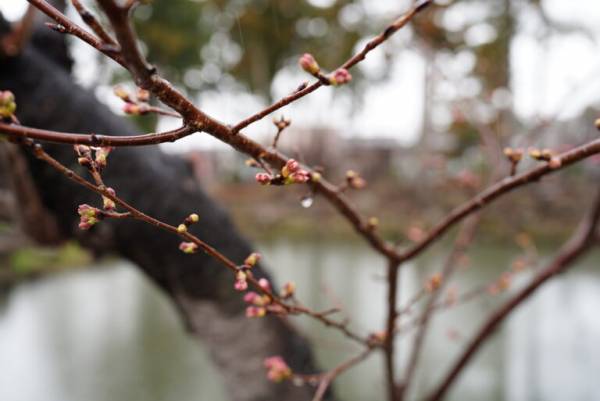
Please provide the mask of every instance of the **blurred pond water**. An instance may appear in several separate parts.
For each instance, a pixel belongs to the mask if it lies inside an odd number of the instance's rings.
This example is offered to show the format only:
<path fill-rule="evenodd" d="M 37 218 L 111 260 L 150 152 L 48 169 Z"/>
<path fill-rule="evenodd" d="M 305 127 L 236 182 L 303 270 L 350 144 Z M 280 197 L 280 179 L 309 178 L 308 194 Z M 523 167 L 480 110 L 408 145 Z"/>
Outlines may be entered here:
<path fill-rule="evenodd" d="M 209 360 L 206 349 L 186 336 L 171 305 L 134 267 L 124 262 L 116 262 L 107 267 L 75 271 L 20 285 L 0 301 L 0 401 L 187 401 L 219 401 L 227 399 L 224 386 Z M 554 279 L 510 319 L 493 341 L 489 342 L 461 377 L 451 394 L 449 400 L 510 400 L 581 401 L 600 400 L 600 254 L 591 254 L 566 275 Z M 335 244 L 316 241 L 310 244 L 279 242 L 260 246 L 278 281 L 293 280 L 298 284 L 298 296 L 316 309 L 325 309 L 339 302 L 352 317 L 354 328 L 365 333 L 383 327 L 385 288 L 383 284 L 384 262 L 363 246 Z M 499 300 L 487 295 L 474 302 L 439 314 L 434 323 L 423 356 L 417 389 L 424 390 L 435 384 L 485 315 Z M 372 357 L 340 378 L 335 385 L 340 398 L 347 401 L 378 401 L 383 399 L 382 361 L 378 355 Z M 471 267 L 461 272 L 454 281 L 461 291 L 490 281 L 511 263 L 516 250 L 487 248 L 471 253 Z M 321 366 L 332 367 L 356 353 L 355 348 L 336 333 L 304 318 L 295 320 L 302 331 L 312 339 Z M 444 253 L 429 256 L 404 270 L 401 279 L 402 297 L 405 301 L 419 288 L 429 273 L 440 268 Z M 399 340 L 399 364 L 403 364 L 408 342 Z M 525 274 L 514 282 L 517 286 L 525 280 Z"/>

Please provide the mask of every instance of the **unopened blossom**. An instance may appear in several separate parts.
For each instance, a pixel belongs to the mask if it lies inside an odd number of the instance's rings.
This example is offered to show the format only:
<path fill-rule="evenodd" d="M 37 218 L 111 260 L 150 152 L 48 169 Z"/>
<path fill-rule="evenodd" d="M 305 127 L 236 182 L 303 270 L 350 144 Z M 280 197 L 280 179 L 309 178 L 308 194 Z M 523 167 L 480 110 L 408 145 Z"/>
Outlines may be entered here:
<path fill-rule="evenodd" d="M 183 252 L 187 254 L 191 254 L 196 253 L 198 249 L 198 245 L 196 243 L 192 242 L 182 242 L 179 247 L 179 249 Z"/>
<path fill-rule="evenodd" d="M 104 210 L 109 211 L 113 211 L 116 207 L 116 206 L 115 202 L 111 199 L 105 196 L 102 196 L 103 202 L 103 206 Z M 107 188 L 106 192 L 112 196 L 116 196 L 116 194 L 113 188 Z"/>
<path fill-rule="evenodd" d="M 267 312 L 265 308 L 263 307 L 252 306 L 248 306 L 246 309 L 246 317 L 250 318 L 259 317 L 263 317 L 265 316 Z"/>
<path fill-rule="evenodd" d="M 14 94 L 10 91 L 0 91 L 0 118 L 9 118 L 13 116 L 16 110 L 17 104 L 16 106 L 15 98 Z"/>
<path fill-rule="evenodd" d="M 259 294 L 253 291 L 250 291 L 245 294 L 243 298 L 244 302 L 250 304 L 254 304 L 257 299 L 261 297 Z"/>
<path fill-rule="evenodd" d="M 292 181 L 290 182 L 300 184 L 308 182 L 310 180 L 310 176 L 308 172 L 302 169 L 295 172 L 288 177 Z"/>
<path fill-rule="evenodd" d="M 100 210 L 87 204 L 83 204 L 78 206 L 78 214 L 80 215 L 80 219 L 79 228 L 83 230 L 87 230 L 99 222 Z"/>
<path fill-rule="evenodd" d="M 318 64 L 313 55 L 309 53 L 306 53 L 301 56 L 299 60 L 299 64 L 303 70 L 313 75 L 319 74 L 320 68 Z"/>
<path fill-rule="evenodd" d="M 248 286 L 247 279 L 247 274 L 243 271 L 239 270 L 236 274 L 236 279 L 234 284 L 234 288 L 238 291 L 243 291 L 247 290 Z"/>
<path fill-rule="evenodd" d="M 291 378 L 292 374 L 292 370 L 287 364 L 281 356 L 272 356 L 264 360 L 264 365 L 267 369 L 267 378 L 271 381 L 278 383 Z"/>
<path fill-rule="evenodd" d="M 256 265 L 260 260 L 262 256 L 261 255 L 260 253 L 254 252 L 253 252 L 245 259 L 244 264 L 245 266 L 252 267 Z"/>
<path fill-rule="evenodd" d="M 287 177 L 294 173 L 298 172 L 300 169 L 300 164 L 294 159 L 289 159 L 284 166 L 281 171 L 281 173 L 283 177 Z"/>
<path fill-rule="evenodd" d="M 296 288 L 296 284 L 293 282 L 286 282 L 283 287 L 281 291 L 281 297 L 285 299 L 285 298 L 289 298 L 293 296 L 295 292 Z"/>
<path fill-rule="evenodd" d="M 114 94 L 121 99 L 126 102 L 130 102 L 130 96 L 127 90 L 123 87 L 119 85 L 120 86 L 115 86 L 113 90 Z"/>
<path fill-rule="evenodd" d="M 104 168 L 107 164 L 107 160 L 108 156 L 113 149 L 112 147 L 101 147 L 99 148 L 95 148 L 95 158 L 96 166 L 100 168 Z"/>
<path fill-rule="evenodd" d="M 353 189 L 357 189 L 359 190 L 365 188 L 367 184 L 366 180 L 363 178 L 356 172 L 352 170 L 350 170 L 346 172 L 346 180 L 349 187 Z"/>
<path fill-rule="evenodd" d="M 442 280 L 442 276 L 440 273 L 436 273 L 431 276 L 428 279 L 425 285 L 425 289 L 429 292 L 432 292 L 436 290 L 441 286 Z"/>
<path fill-rule="evenodd" d="M 330 77 L 330 83 L 335 86 L 343 85 L 348 83 L 352 80 L 352 76 L 348 71 L 347 69 L 343 68 L 338 68 Z"/>
<path fill-rule="evenodd" d="M 270 174 L 264 173 L 257 173 L 255 177 L 256 180 L 259 184 L 264 185 L 269 185 L 272 179 L 272 177 Z"/>
<path fill-rule="evenodd" d="M 261 278 L 258 282 L 259 286 L 264 290 L 266 291 L 270 291 L 271 290 L 271 286 L 269 280 L 265 278 Z"/>

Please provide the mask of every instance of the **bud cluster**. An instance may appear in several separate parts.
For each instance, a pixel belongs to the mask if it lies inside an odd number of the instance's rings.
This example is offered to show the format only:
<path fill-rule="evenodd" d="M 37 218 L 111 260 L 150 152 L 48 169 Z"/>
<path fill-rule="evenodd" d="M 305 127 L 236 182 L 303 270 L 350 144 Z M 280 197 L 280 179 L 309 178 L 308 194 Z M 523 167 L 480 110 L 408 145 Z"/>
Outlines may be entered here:
<path fill-rule="evenodd" d="M 187 232 L 189 227 L 199 221 L 199 215 L 195 213 L 193 213 L 184 219 L 184 220 L 177 228 L 178 234 L 182 234 Z"/>
<path fill-rule="evenodd" d="M 352 76 L 346 68 L 339 68 L 327 76 L 323 75 L 320 67 L 313 55 L 309 53 L 305 53 L 300 57 L 299 62 L 300 67 L 305 71 L 317 78 L 323 83 L 327 85 L 340 86 L 348 83 L 352 80 Z"/>
<path fill-rule="evenodd" d="M 77 156 L 77 160 L 79 164 L 91 170 L 94 170 L 100 172 L 107 166 L 107 161 L 109 155 L 113 149 L 112 147 L 92 147 L 85 145 L 74 145 L 74 150 Z"/>
<path fill-rule="evenodd" d="M 289 379 L 292 377 L 292 370 L 287 364 L 281 356 L 272 356 L 264 360 L 264 365 L 267 370 L 267 379 L 273 382 L 279 383 Z"/>
<path fill-rule="evenodd" d="M 300 164 L 295 159 L 289 159 L 281 170 L 280 173 L 274 176 L 268 173 L 257 173 L 255 178 L 258 183 L 262 185 L 285 185 L 307 183 L 311 178 L 311 174 L 306 170 L 301 168 Z"/>
<path fill-rule="evenodd" d="M 150 94 L 147 90 L 139 88 L 136 93 L 135 97 L 130 94 L 126 89 L 121 86 L 116 86 L 114 89 L 114 94 L 118 97 L 125 102 L 122 109 L 124 113 L 131 115 L 142 115 L 146 114 L 151 111 L 151 107 L 148 103 L 150 99 Z"/>
<path fill-rule="evenodd" d="M 559 157 L 555 155 L 554 151 L 546 148 L 541 150 L 536 148 L 531 148 L 529 151 L 529 156 L 534 159 L 540 161 L 546 161 L 551 169 L 559 169 L 562 165 L 562 161 Z"/>
<path fill-rule="evenodd" d="M 80 219 L 79 228 L 83 230 L 88 230 L 99 222 L 103 216 L 102 211 L 98 209 L 87 204 L 79 205 L 78 210 L 77 209 Z"/>
<path fill-rule="evenodd" d="M 238 267 L 235 278 L 234 289 L 238 291 L 244 291 L 248 289 L 247 279 L 252 276 L 251 269 L 259 262 L 261 258 L 261 254 L 254 252 L 247 257 L 242 265 Z M 260 280 L 266 280 L 265 278 Z M 259 285 L 261 282 L 259 280 Z"/>

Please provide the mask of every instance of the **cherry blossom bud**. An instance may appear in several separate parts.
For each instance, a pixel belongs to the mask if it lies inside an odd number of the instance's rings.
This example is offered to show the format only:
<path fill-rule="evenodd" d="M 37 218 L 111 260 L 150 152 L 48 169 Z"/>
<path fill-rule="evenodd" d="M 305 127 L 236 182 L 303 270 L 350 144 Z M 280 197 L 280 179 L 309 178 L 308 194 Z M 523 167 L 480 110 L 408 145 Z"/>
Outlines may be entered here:
<path fill-rule="evenodd" d="M 86 204 L 83 204 L 78 206 L 78 214 L 80 215 L 80 219 L 79 228 L 83 230 L 87 230 L 99 222 L 99 217 L 102 212 L 98 209 Z"/>
<path fill-rule="evenodd" d="M 292 376 L 292 371 L 290 368 L 281 356 L 272 356 L 264 360 L 264 365 L 268 371 L 267 374 L 267 378 L 271 381 L 278 383 L 291 378 Z"/>
<path fill-rule="evenodd" d="M 182 242 L 179 247 L 179 248 L 183 253 L 188 254 L 192 254 L 196 253 L 198 249 L 198 245 L 196 243 L 190 242 Z"/>
<path fill-rule="evenodd" d="M 102 196 L 103 202 L 103 206 L 104 210 L 109 211 L 113 211 L 116 207 L 116 206 L 115 202 L 111 199 L 105 196 Z M 107 188 L 107 192 L 112 196 L 116 196 L 116 194 L 113 188 Z"/>
<path fill-rule="evenodd" d="M 556 157 L 551 157 L 551 158 L 548 163 L 548 165 L 552 170 L 557 169 L 561 167 L 562 166 L 562 162 L 560 158 L 555 156 Z"/>
<path fill-rule="evenodd" d="M 428 279 L 425 285 L 425 289 L 429 292 L 432 292 L 436 290 L 441 286 L 442 280 L 442 276 L 440 273 L 436 273 L 431 276 Z"/>
<path fill-rule="evenodd" d="M 249 304 L 254 304 L 256 300 L 260 298 L 260 295 L 257 293 L 253 291 L 250 291 L 245 294 L 243 298 L 244 302 L 248 303 Z"/>
<path fill-rule="evenodd" d="M 291 183 L 297 183 L 299 184 L 308 182 L 310 179 L 310 177 L 307 171 L 303 170 L 300 170 L 295 172 L 288 177 L 290 179 Z"/>
<path fill-rule="evenodd" d="M 300 169 L 300 165 L 297 161 L 293 159 L 289 159 L 284 166 L 281 171 L 283 177 L 287 177 L 291 174 L 298 172 Z"/>
<path fill-rule="evenodd" d="M 262 256 L 261 255 L 260 253 L 254 252 L 255 253 L 251 253 L 246 259 L 245 258 L 244 265 L 248 267 L 252 267 L 256 265 L 260 260 Z"/>
<path fill-rule="evenodd" d="M 180 224 L 177 228 L 177 232 L 180 234 L 186 233 L 187 231 L 187 226 L 184 224 Z"/>
<path fill-rule="evenodd" d="M 319 74 L 320 68 L 317 62 L 312 54 L 306 53 L 301 56 L 299 60 L 299 64 L 303 70 L 313 75 Z"/>
<path fill-rule="evenodd" d="M 195 213 L 193 213 L 189 215 L 188 218 L 191 223 L 197 223 L 199 220 L 199 215 Z"/>
<path fill-rule="evenodd" d="M 379 219 L 376 217 L 370 217 L 367 222 L 367 227 L 369 230 L 373 230 L 379 226 Z"/>
<path fill-rule="evenodd" d="M 348 83 L 352 80 L 352 76 L 348 71 L 348 70 L 344 68 L 339 68 L 341 69 L 337 69 L 330 77 L 329 80 L 332 85 L 336 86 L 343 85 Z"/>
<path fill-rule="evenodd" d="M 243 291 L 247 290 L 248 286 L 247 279 L 247 274 L 241 270 L 236 273 L 236 279 L 234 284 L 234 288 L 238 291 Z"/>
<path fill-rule="evenodd" d="M 264 173 L 257 173 L 255 177 L 256 181 L 262 185 L 269 185 L 272 179 L 272 177 L 270 174 Z"/>
<path fill-rule="evenodd" d="M 136 95 L 137 100 L 141 102 L 147 103 L 149 100 L 150 96 L 150 92 L 147 90 L 139 88 Z"/>
<path fill-rule="evenodd" d="M 119 85 L 114 87 L 113 91 L 115 95 L 124 101 L 129 103 L 131 101 L 130 96 L 127 90 L 123 87 Z"/>
<path fill-rule="evenodd" d="M 260 165 L 255 159 L 251 158 L 245 161 L 245 165 L 248 167 L 251 167 L 256 168 L 260 167 Z"/>
<path fill-rule="evenodd" d="M 108 156 L 113 149 L 113 147 L 103 147 L 99 148 L 95 148 L 95 158 L 96 166 L 101 169 L 107 166 L 107 160 Z"/>
<path fill-rule="evenodd" d="M 523 149 L 515 149 L 508 147 L 506 147 L 503 152 L 504 154 L 510 162 L 515 164 L 520 162 L 522 158 L 523 154 Z"/>
<path fill-rule="evenodd" d="M 10 91 L 0 91 L 0 118 L 11 118 L 14 114 L 16 110 L 17 106 L 15 100 L 14 94 Z"/>
<path fill-rule="evenodd" d="M 271 286 L 269 280 L 265 278 L 261 278 L 258 282 L 259 286 L 264 290 L 268 292 L 272 291 L 271 290 Z"/>
<path fill-rule="evenodd" d="M 352 170 L 350 170 L 346 172 L 346 179 L 347 183 L 350 188 L 359 190 L 365 188 L 367 184 L 366 180 L 362 178 L 359 174 Z"/>
<path fill-rule="evenodd" d="M 131 103 L 125 103 L 122 108 L 123 112 L 130 115 L 140 115 L 142 114 L 141 107 L 138 105 Z"/>
<path fill-rule="evenodd" d="M 311 180 L 311 181 L 316 183 L 320 181 L 322 177 L 323 176 L 319 173 L 317 172 L 313 172 L 310 174 Z"/>
<path fill-rule="evenodd" d="M 248 306 L 246 309 L 246 317 L 250 318 L 257 317 L 263 317 L 265 316 L 267 311 L 264 307 Z"/>
<path fill-rule="evenodd" d="M 293 282 L 288 282 L 284 284 L 284 285 L 281 292 L 281 297 L 285 299 L 293 296 L 295 292 L 296 288 L 296 284 Z"/>

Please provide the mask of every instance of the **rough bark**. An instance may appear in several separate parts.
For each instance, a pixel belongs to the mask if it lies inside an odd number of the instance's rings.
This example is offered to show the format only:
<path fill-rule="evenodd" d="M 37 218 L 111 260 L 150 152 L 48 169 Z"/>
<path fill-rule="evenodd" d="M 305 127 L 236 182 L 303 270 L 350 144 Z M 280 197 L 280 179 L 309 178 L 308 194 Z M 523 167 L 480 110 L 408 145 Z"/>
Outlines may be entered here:
<path fill-rule="evenodd" d="M 213 356 L 223 375 L 232 399 L 236 401 L 263 400 L 304 400 L 310 397 L 311 389 L 284 384 L 277 385 L 266 382 L 262 359 L 275 354 L 282 354 L 292 367 L 298 372 L 314 372 L 314 364 L 309 345 L 289 324 L 277 318 L 246 319 L 240 294 L 234 291 L 231 273 L 205 254 L 189 256 L 178 251 L 179 240 L 174 236 L 140 222 L 125 220 L 104 221 L 88 233 L 83 234 L 77 228 L 77 205 L 84 203 L 98 205 L 99 197 L 69 182 L 39 161 L 27 156 L 29 169 L 44 206 L 56 218 L 61 235 L 67 238 L 75 237 L 85 246 L 99 253 L 115 253 L 133 262 L 172 299 L 192 334 L 209 345 Z M 242 262 L 247 255 L 254 250 L 233 225 L 225 211 L 213 200 L 209 198 L 194 179 L 187 164 L 179 158 L 165 154 L 155 147 L 119 149 L 111 154 L 104 176 L 106 184 L 114 188 L 120 196 L 146 213 L 173 224 L 180 222 L 191 212 L 199 213 L 202 221 L 191 229 L 194 233 L 233 260 Z M 14 91 L 18 104 L 18 116 L 24 125 L 62 131 L 111 133 L 117 135 L 130 135 L 138 132 L 131 124 L 113 114 L 89 92 L 75 85 L 68 70 L 69 64 L 62 45 L 44 33 L 33 38 L 34 45 L 27 47 L 20 56 L 0 59 L 0 88 Z M 85 173 L 75 162 L 72 148 L 68 146 L 45 145 L 46 150 L 61 162 L 78 172 Z M 255 272 L 259 276 L 266 274 L 260 265 Z"/>

